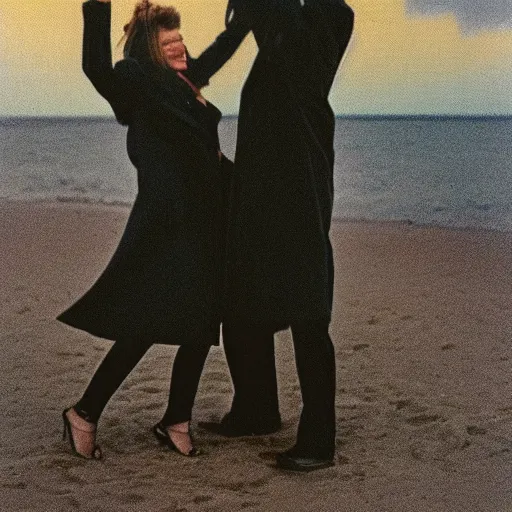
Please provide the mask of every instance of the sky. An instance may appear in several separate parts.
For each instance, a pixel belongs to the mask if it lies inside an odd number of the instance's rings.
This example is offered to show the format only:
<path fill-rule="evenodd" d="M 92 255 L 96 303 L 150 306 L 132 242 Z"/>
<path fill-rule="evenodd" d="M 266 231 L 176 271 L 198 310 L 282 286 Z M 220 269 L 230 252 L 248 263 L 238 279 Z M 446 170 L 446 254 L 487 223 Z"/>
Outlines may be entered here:
<path fill-rule="evenodd" d="M 354 35 L 331 92 L 330 100 L 336 114 L 395 114 L 512 115 L 512 0 L 348 0 L 356 15 Z M 81 47 L 82 29 L 81 0 L 3 0 L 0 4 L 0 116 L 44 116 L 111 115 L 108 105 L 95 91 L 81 71 Z M 226 0 L 159 0 L 164 5 L 175 5 L 182 13 L 182 32 L 191 55 L 198 55 L 222 29 Z M 213 78 L 203 94 L 226 114 L 237 114 L 240 90 L 257 50 L 251 35 L 227 65 Z M 130 17 L 135 0 L 113 0 L 112 40 L 114 48 L 122 34 L 122 27 Z M 120 48 L 113 53 L 120 59 Z"/>

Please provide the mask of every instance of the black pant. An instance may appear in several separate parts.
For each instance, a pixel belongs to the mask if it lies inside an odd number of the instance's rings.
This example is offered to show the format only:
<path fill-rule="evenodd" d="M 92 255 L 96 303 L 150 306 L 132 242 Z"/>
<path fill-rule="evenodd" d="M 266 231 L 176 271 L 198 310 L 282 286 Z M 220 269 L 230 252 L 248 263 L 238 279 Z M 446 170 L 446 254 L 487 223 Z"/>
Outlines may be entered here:
<path fill-rule="evenodd" d="M 299 454 L 313 455 L 322 458 L 333 458 L 335 449 L 335 408 L 336 372 L 334 348 L 328 331 L 329 323 L 321 321 L 300 325 L 291 325 L 297 369 L 302 395 L 303 407 L 298 428 L 296 448 Z"/>
<path fill-rule="evenodd" d="M 223 343 L 234 389 L 234 395 L 230 414 L 240 423 L 251 426 L 261 424 L 265 425 L 280 421 L 276 369 L 275 364 L 274 331 L 239 327 L 223 324 Z"/>
<path fill-rule="evenodd" d="M 104 408 L 115 392 L 152 345 L 151 343 L 142 343 L 136 339 L 116 341 L 99 366 L 84 394 L 75 407 L 78 413 L 89 421 L 97 423 Z M 177 352 L 173 366 L 168 406 L 161 422 L 166 426 L 191 420 L 192 410 L 201 375 L 209 350 L 209 346 L 181 346 Z"/>
<path fill-rule="evenodd" d="M 302 393 L 303 407 L 299 423 L 296 446 L 296 453 L 323 458 L 330 458 L 334 457 L 335 441 L 335 405 L 336 373 L 334 349 L 328 330 L 330 325 L 326 320 L 292 325 L 291 329 L 292 333 L 298 374 Z M 228 327 L 224 327 L 224 347 L 234 386 L 234 396 L 231 414 L 241 421 L 258 421 L 258 418 L 274 418 L 279 417 L 273 335 L 267 332 Z"/>

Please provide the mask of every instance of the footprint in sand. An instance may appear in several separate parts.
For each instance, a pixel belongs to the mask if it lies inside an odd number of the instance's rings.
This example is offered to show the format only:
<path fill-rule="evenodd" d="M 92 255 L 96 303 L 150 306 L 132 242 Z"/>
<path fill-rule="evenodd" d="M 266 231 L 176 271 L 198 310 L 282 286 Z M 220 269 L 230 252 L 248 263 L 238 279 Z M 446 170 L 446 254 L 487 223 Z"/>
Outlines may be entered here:
<path fill-rule="evenodd" d="M 397 411 L 401 411 L 403 409 L 405 413 L 412 414 L 418 416 L 424 415 L 428 409 L 426 406 L 423 406 L 416 403 L 411 399 L 399 399 L 397 400 L 391 400 L 389 403 L 392 405 L 394 405 Z"/>
<path fill-rule="evenodd" d="M 465 437 L 463 433 L 454 428 L 449 425 L 432 424 L 427 427 L 419 437 L 416 437 L 415 441 L 410 448 L 412 457 L 419 460 L 445 460 L 450 455 L 465 449 L 471 444 Z"/>
<path fill-rule="evenodd" d="M 232 491 L 238 491 L 249 488 L 253 488 L 253 489 L 265 486 L 270 481 L 270 477 L 263 477 L 261 478 L 257 478 L 250 481 L 244 480 L 228 482 L 225 483 L 225 488 Z"/>
<path fill-rule="evenodd" d="M 140 391 L 151 394 L 157 394 L 161 392 L 162 390 L 162 389 L 157 387 L 151 386 L 145 386 L 147 387 L 142 387 L 141 386 Z"/>
<path fill-rule="evenodd" d="M 221 371 L 210 371 L 206 374 L 209 379 L 217 380 L 221 380 L 222 381 L 226 379 L 226 373 Z"/>
<path fill-rule="evenodd" d="M 84 352 L 78 351 L 80 352 L 66 351 L 58 351 L 56 354 L 57 356 L 62 357 L 84 357 L 86 354 Z"/>
<path fill-rule="evenodd" d="M 439 421 L 440 420 L 445 420 L 441 416 L 434 414 L 431 415 L 427 414 L 417 414 L 419 415 L 412 416 L 405 419 L 405 422 L 411 425 L 415 426 L 419 426 Z"/>
<path fill-rule="evenodd" d="M 197 504 L 205 503 L 213 500 L 215 498 L 211 495 L 198 495 L 193 498 L 193 502 Z"/>
<path fill-rule="evenodd" d="M 260 503 L 247 501 L 248 502 L 242 502 L 240 505 L 241 509 L 251 508 L 256 507 L 260 505 Z"/>
<path fill-rule="evenodd" d="M 487 429 L 476 425 L 471 425 L 467 426 L 466 430 L 468 434 L 473 436 L 480 435 L 484 435 L 487 433 Z"/>
<path fill-rule="evenodd" d="M 135 493 L 131 492 L 133 493 L 128 493 L 120 496 L 120 500 L 124 503 L 129 504 L 140 504 L 145 501 L 146 501 L 146 499 L 143 495 Z"/>

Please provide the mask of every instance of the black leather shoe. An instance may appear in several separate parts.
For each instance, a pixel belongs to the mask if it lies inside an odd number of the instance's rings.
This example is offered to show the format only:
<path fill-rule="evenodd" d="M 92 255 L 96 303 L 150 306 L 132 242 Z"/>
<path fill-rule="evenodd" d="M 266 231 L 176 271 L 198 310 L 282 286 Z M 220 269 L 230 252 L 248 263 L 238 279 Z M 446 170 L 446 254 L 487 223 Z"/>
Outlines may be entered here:
<path fill-rule="evenodd" d="M 266 423 L 258 422 L 238 421 L 228 412 L 220 422 L 199 422 L 197 426 L 209 432 L 226 437 L 234 437 L 255 436 L 272 434 L 280 430 L 281 426 L 281 422 L 280 418 L 265 422 Z"/>
<path fill-rule="evenodd" d="M 309 472 L 334 466 L 334 462 L 332 458 L 319 458 L 312 456 L 294 454 L 293 449 L 276 455 L 277 468 L 300 472 Z"/>

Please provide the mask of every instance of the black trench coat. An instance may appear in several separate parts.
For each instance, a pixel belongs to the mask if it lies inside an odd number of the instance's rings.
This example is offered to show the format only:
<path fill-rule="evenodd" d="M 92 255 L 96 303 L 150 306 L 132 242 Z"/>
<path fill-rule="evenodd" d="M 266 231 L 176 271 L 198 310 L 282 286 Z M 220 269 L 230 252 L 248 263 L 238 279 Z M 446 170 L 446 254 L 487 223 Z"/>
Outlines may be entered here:
<path fill-rule="evenodd" d="M 236 323 L 265 325 L 275 330 L 283 329 L 291 324 L 310 320 L 331 319 L 333 284 L 333 262 L 329 233 L 333 204 L 334 116 L 328 101 L 328 94 L 352 33 L 354 16 L 352 10 L 341 0 L 235 0 L 241 17 L 251 26 L 259 48 L 259 52 L 242 91 L 231 203 L 228 247 L 226 320 Z"/>
<path fill-rule="evenodd" d="M 219 165 L 217 140 L 195 119 L 193 108 L 200 108 L 193 92 L 172 70 L 160 71 L 143 55 L 146 44 L 134 50 L 137 60 L 126 58 L 112 67 L 110 36 L 110 4 L 89 1 L 84 3 L 84 34 L 83 69 L 100 94 L 108 100 L 120 122 L 128 125 L 127 146 L 129 157 L 137 170 L 138 193 L 119 245 L 107 267 L 92 288 L 70 308 L 58 317 L 60 321 L 100 337 L 115 340 L 132 337 L 157 343 L 182 344 L 189 343 L 218 344 L 222 284 L 222 260 L 225 243 L 223 184 L 230 162 L 225 159 Z M 245 35 L 235 27 L 223 33 L 197 60 L 190 59 L 188 77 L 199 86 L 205 85 L 209 79 L 235 51 Z"/>

